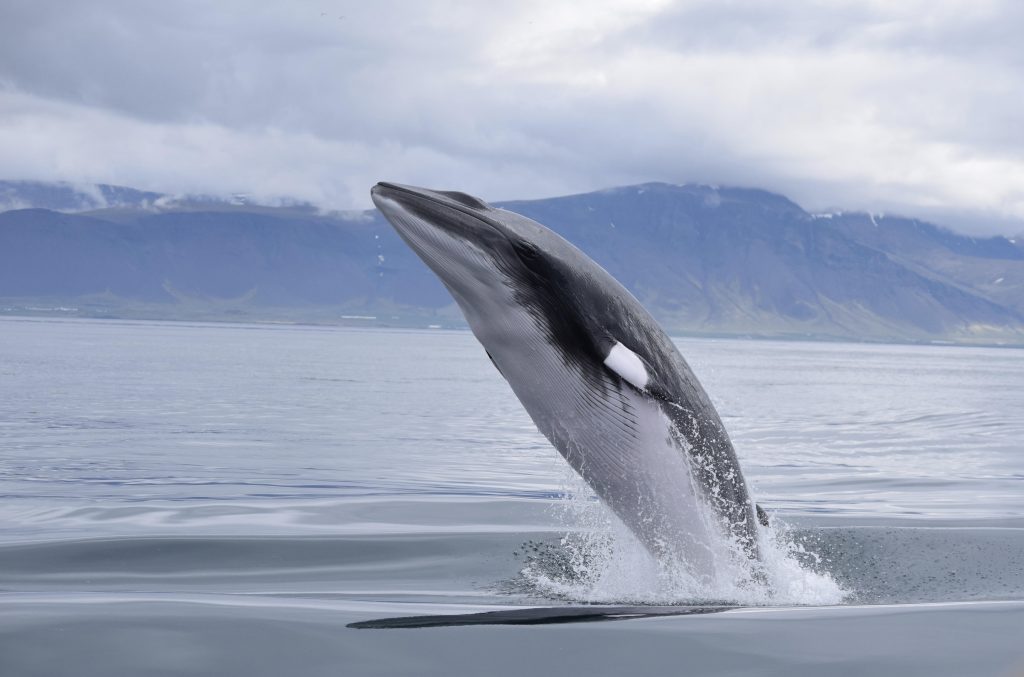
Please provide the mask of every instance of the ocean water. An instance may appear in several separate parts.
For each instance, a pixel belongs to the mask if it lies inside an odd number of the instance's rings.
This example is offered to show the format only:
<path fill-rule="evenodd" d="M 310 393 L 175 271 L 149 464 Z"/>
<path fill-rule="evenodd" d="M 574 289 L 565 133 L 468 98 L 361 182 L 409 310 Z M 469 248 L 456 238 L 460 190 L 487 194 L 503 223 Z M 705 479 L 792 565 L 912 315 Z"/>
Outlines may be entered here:
<path fill-rule="evenodd" d="M 756 499 L 771 515 L 767 586 L 698 586 L 655 564 L 577 480 L 537 431 L 471 334 L 464 332 L 0 318 L 0 676 L 110 675 L 661 674 L 823 674 L 1024 675 L 1024 352 L 1010 349 L 679 339 L 679 346 L 712 397 L 731 435 Z"/>

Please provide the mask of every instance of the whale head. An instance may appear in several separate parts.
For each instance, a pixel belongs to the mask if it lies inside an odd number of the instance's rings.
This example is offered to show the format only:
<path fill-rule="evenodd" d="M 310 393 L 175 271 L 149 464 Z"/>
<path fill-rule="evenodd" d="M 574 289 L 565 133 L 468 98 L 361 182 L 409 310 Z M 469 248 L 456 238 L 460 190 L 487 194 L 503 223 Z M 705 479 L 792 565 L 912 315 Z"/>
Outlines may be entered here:
<path fill-rule="evenodd" d="M 477 336 L 488 346 L 484 337 L 498 332 L 491 340 L 500 340 L 510 307 L 526 307 L 549 331 L 558 329 L 549 326 L 552 313 L 566 313 L 565 306 L 548 297 L 565 292 L 586 281 L 580 279 L 581 265 L 586 257 L 563 238 L 537 223 L 512 212 L 493 207 L 475 197 L 460 192 L 440 191 L 382 182 L 370 190 L 373 201 L 403 239 L 441 280 L 457 302 Z M 567 318 L 559 318 L 554 324 L 564 325 Z"/>

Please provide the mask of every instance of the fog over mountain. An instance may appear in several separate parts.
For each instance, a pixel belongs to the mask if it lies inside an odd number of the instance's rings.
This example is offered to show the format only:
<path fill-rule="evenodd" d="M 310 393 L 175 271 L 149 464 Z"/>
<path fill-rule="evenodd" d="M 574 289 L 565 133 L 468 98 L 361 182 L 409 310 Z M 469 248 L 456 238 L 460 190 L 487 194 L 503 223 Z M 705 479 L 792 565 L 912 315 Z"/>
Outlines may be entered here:
<path fill-rule="evenodd" d="M 580 247 L 627 286 L 668 328 L 674 332 L 874 340 L 935 340 L 1024 343 L 1024 242 L 1003 237 L 973 238 L 918 220 L 864 213 L 811 214 L 783 196 L 756 189 L 651 183 L 542 200 L 508 202 L 500 205 L 544 223 Z M 171 197 L 114 186 L 78 187 L 19 182 L 0 183 L 0 199 L 25 207 L 0 213 L 0 302 L 3 312 L 115 317 L 340 322 L 373 324 L 463 326 L 462 317 L 444 288 L 377 212 L 324 213 L 309 205 L 268 206 L 206 198 Z"/>

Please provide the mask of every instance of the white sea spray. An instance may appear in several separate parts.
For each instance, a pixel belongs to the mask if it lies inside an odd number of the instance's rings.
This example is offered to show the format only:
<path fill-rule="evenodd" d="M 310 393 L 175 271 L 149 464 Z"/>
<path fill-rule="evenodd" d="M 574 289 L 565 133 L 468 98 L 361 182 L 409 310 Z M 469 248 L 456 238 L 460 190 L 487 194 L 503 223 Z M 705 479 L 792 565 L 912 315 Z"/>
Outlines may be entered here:
<path fill-rule="evenodd" d="M 559 542 L 558 556 L 536 557 L 527 561 L 521 574 L 537 594 L 579 603 L 672 605 L 721 604 L 750 606 L 793 605 L 827 605 L 841 603 L 847 595 L 815 557 L 796 542 L 787 526 L 776 517 L 760 534 L 761 563 L 754 563 L 744 554 L 741 545 L 723 537 L 715 574 L 711 579 L 695 577 L 682 562 L 660 560 L 654 557 L 613 513 L 598 501 L 582 479 L 573 474 L 564 481 L 565 499 L 557 503 L 558 518 L 568 529 Z"/>

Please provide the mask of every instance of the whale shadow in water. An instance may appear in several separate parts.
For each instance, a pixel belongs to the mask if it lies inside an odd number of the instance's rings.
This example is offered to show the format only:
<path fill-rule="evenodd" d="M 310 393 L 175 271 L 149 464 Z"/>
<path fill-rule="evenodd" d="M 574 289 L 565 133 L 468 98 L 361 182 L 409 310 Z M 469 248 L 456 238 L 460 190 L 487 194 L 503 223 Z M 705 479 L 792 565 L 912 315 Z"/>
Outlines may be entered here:
<path fill-rule="evenodd" d="M 735 606 L 596 606 L 575 606 L 522 608 L 462 614 L 447 614 L 395 617 L 370 620 L 350 623 L 345 627 L 357 629 L 403 629 L 484 625 L 537 625 L 626 620 L 641 618 L 710 614 L 740 608 Z"/>

